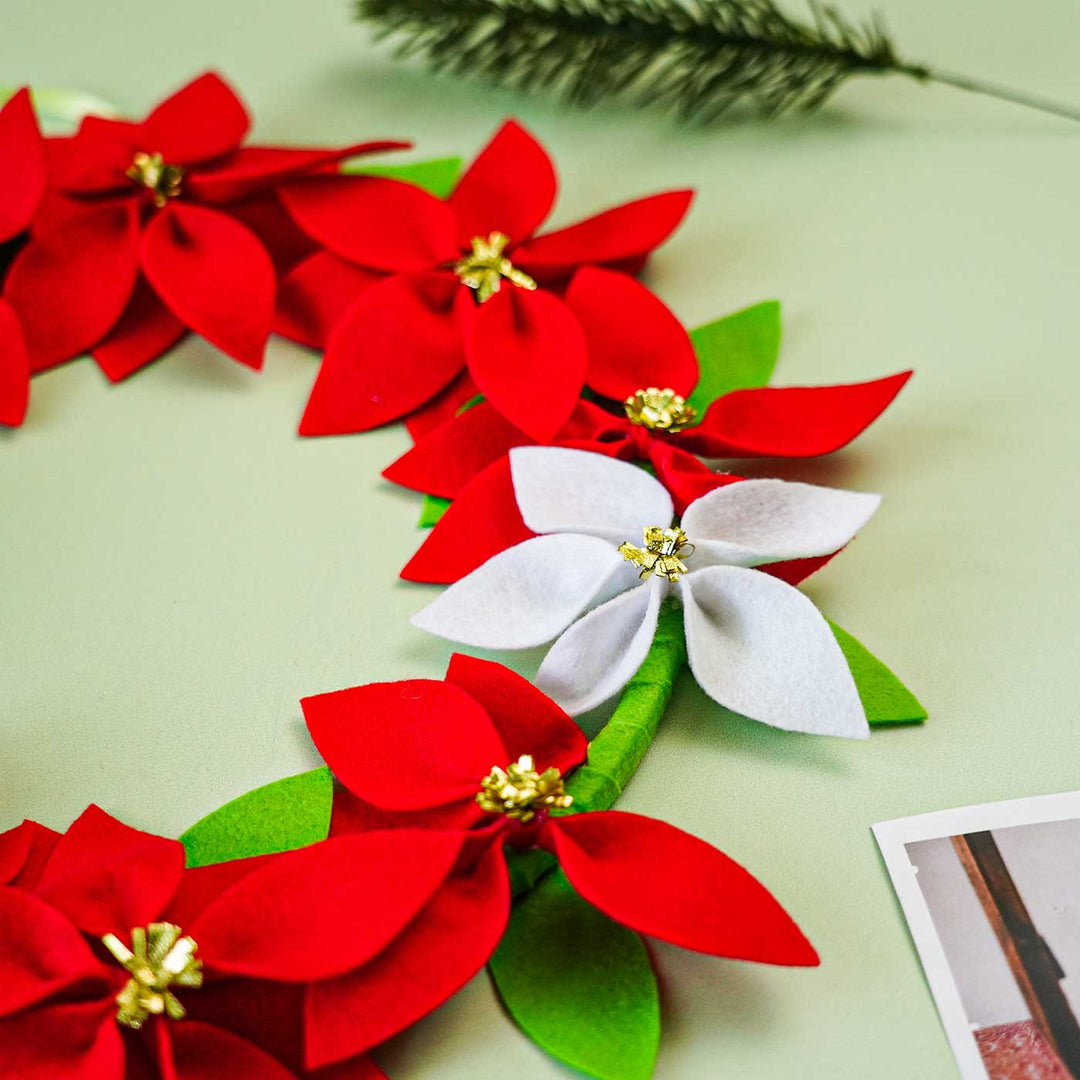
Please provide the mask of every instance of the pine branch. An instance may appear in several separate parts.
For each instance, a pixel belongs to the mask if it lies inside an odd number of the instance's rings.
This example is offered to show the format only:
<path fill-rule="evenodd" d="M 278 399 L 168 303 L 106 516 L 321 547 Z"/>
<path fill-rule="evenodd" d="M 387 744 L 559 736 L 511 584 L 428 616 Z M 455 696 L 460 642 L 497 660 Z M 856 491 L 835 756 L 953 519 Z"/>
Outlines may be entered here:
<path fill-rule="evenodd" d="M 607 98 L 625 97 L 636 103 L 674 111 L 680 118 L 710 121 L 737 104 L 749 104 L 768 115 L 819 107 L 846 79 L 859 74 L 902 74 L 922 81 L 935 80 L 1080 120 L 1080 111 L 900 60 L 880 18 L 857 23 L 819 0 L 809 0 L 810 21 L 794 19 L 773 0 L 355 0 L 359 17 L 377 24 L 377 38 L 398 37 L 397 56 L 423 55 L 434 70 L 481 76 L 494 83 L 526 91 L 545 90 L 559 94 L 572 105 L 587 107 Z"/>

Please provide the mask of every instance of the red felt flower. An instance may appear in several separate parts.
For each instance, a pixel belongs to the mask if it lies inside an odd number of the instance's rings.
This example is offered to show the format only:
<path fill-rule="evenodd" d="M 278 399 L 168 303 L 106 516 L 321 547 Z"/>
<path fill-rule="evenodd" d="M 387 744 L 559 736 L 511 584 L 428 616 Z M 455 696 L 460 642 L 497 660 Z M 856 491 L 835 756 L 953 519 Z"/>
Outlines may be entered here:
<path fill-rule="evenodd" d="M 62 837 L 28 823 L 0 837 L 0 990 L 0 1077 L 4 1080 L 234 1080 L 291 1080 L 305 1075 L 300 1064 L 302 990 L 297 983 L 326 965 L 333 948 L 316 940 L 327 936 L 311 915 L 310 894 L 276 882 L 277 896 L 247 887 L 250 875 L 273 870 L 273 859 L 253 859 L 185 872 L 183 847 L 177 842 L 133 830 L 91 806 Z M 378 1080 L 383 1074 L 366 1058 L 345 1066 L 338 1080 Z"/>
<path fill-rule="evenodd" d="M 243 103 L 219 76 L 206 73 L 157 106 L 139 123 L 88 116 L 74 137 L 47 139 L 52 205 L 35 226 L 33 239 L 13 262 L 5 293 L 20 315 L 33 370 L 45 369 L 91 348 L 109 379 L 120 380 L 156 358 L 189 330 L 199 334 L 242 363 L 259 369 L 272 321 L 276 292 L 274 256 L 282 266 L 296 233 L 271 193 L 284 180 L 332 169 L 343 157 L 409 145 L 401 142 L 373 142 L 332 150 L 242 146 L 250 121 Z"/>
<path fill-rule="evenodd" d="M 697 425 L 669 430 L 639 415 L 617 415 L 591 402 L 579 401 L 568 421 L 551 440 L 552 444 L 590 450 L 629 460 L 647 461 L 674 494 L 678 510 L 704 492 L 691 478 L 697 474 L 687 455 L 710 458 L 809 457 L 830 453 L 847 444 L 870 425 L 891 402 L 912 374 L 908 371 L 870 382 L 837 386 L 745 389 L 725 394 L 710 404 Z M 591 359 L 599 356 L 612 369 L 621 362 L 636 390 L 666 386 L 657 371 L 669 370 L 665 358 L 680 359 L 693 350 L 689 337 L 674 315 L 653 297 L 647 333 L 608 307 L 609 296 L 630 280 L 605 269 L 585 268 L 574 277 L 565 299 L 584 329 Z M 416 490 L 446 498 L 455 499 L 472 478 L 514 447 L 535 442 L 488 404 L 480 403 L 461 412 L 419 438 L 415 446 L 382 473 L 386 478 Z"/>
<path fill-rule="evenodd" d="M 40 133 L 28 90 L 23 88 L 10 98 L 0 110 L 0 425 L 17 426 L 24 420 L 29 398 L 30 365 L 24 336 L 16 311 L 2 295 L 9 266 L 22 244 L 44 196 L 46 183 L 46 163 L 44 143 Z"/>
<path fill-rule="evenodd" d="M 455 654 L 444 682 L 417 680 L 371 685 L 305 699 L 302 706 L 314 741 L 347 791 L 339 798 L 330 841 L 309 850 L 313 859 L 339 873 L 348 865 L 344 846 L 360 836 L 396 836 L 395 824 L 443 835 L 451 827 L 459 838 L 459 854 L 426 903 L 391 944 L 341 977 L 312 984 L 307 991 L 308 1065 L 316 1067 L 367 1049 L 431 1011 L 476 973 L 495 949 L 509 916 L 510 888 L 502 847 L 541 848 L 553 853 L 578 893 L 614 919 L 642 933 L 708 954 L 787 965 L 816 965 L 816 953 L 777 901 L 747 872 L 716 849 L 664 823 L 633 814 L 610 811 L 556 816 L 549 812 L 564 805 L 560 776 L 583 762 L 587 747 L 584 735 L 565 713 L 523 678 L 494 663 Z M 383 872 L 388 878 L 402 873 L 392 849 Z M 514 794 L 500 787 L 508 774 L 521 785 Z M 515 768 L 531 770 L 527 792 Z M 478 804 L 482 784 L 495 803 Z"/>
<path fill-rule="evenodd" d="M 413 185 L 376 177 L 316 177 L 284 185 L 280 197 L 299 225 L 328 250 L 297 266 L 284 286 L 278 328 L 301 342 L 326 345 L 325 357 L 300 427 L 301 435 L 336 434 L 369 429 L 418 410 L 455 381 L 466 367 L 479 390 L 511 422 L 537 439 L 549 439 L 568 419 L 585 383 L 606 396 L 625 396 L 637 388 L 623 358 L 587 354 L 582 326 L 558 293 L 581 266 L 594 265 L 635 272 L 684 217 L 692 193 L 676 190 L 620 206 L 567 228 L 534 236 L 550 211 L 557 188 L 554 167 L 545 150 L 512 120 L 501 128 L 444 202 Z M 650 334 L 660 303 L 625 273 L 606 275 L 605 295 L 596 296 L 597 307 L 627 322 L 630 333 Z M 693 350 L 667 354 L 652 367 L 657 377 L 688 392 L 698 375 Z"/>

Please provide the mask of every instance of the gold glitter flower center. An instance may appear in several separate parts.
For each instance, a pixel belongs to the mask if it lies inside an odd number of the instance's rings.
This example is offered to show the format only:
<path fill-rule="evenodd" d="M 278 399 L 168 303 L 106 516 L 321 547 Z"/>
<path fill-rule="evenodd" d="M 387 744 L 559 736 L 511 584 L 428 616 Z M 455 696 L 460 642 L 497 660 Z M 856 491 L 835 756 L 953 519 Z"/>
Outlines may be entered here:
<path fill-rule="evenodd" d="M 154 203 L 159 209 L 164 207 L 169 199 L 177 197 L 180 193 L 184 172 L 183 167 L 165 162 L 160 152 L 151 153 L 137 152 L 125 175 L 136 184 L 146 188 L 152 193 Z"/>
<path fill-rule="evenodd" d="M 697 411 L 683 397 L 672 390 L 650 387 L 638 391 L 624 401 L 624 407 L 627 418 L 632 422 L 652 430 L 676 432 L 692 424 L 697 419 Z"/>
<path fill-rule="evenodd" d="M 573 797 L 565 793 L 562 777 L 558 768 L 548 768 L 542 773 L 536 772 L 532 755 L 524 755 L 505 769 L 495 767 L 481 782 L 481 790 L 476 796 L 476 802 L 486 812 L 503 814 L 507 817 L 525 823 L 532 821 L 538 814 L 554 808 L 568 809 L 573 801 Z"/>
<path fill-rule="evenodd" d="M 651 525 L 643 530 L 645 547 L 641 548 L 626 541 L 617 548 L 626 560 L 640 567 L 640 579 L 648 579 L 654 572 L 675 584 L 681 575 L 689 571 L 682 559 L 692 556 L 694 548 L 681 528 L 676 526 L 666 528 Z"/>
<path fill-rule="evenodd" d="M 510 281 L 515 285 L 528 290 L 535 290 L 538 284 L 528 275 L 513 266 L 512 262 L 503 253 L 510 241 L 506 235 L 496 231 L 485 237 L 474 237 L 471 241 L 472 251 L 457 262 L 454 271 L 463 284 L 477 291 L 479 303 L 484 303 L 500 290 L 503 278 Z"/>
<path fill-rule="evenodd" d="M 185 1010 L 170 988 L 175 986 L 197 988 L 203 984 L 202 964 L 195 956 L 197 946 L 192 938 L 183 936 L 179 927 L 170 923 L 152 923 L 147 927 L 136 927 L 131 931 L 132 949 L 127 948 L 114 934 L 106 934 L 101 940 L 111 954 L 131 976 L 115 1000 L 118 1007 L 116 1019 L 120 1024 L 138 1030 L 149 1017 L 164 1015 L 175 1020 L 185 1017 Z"/>

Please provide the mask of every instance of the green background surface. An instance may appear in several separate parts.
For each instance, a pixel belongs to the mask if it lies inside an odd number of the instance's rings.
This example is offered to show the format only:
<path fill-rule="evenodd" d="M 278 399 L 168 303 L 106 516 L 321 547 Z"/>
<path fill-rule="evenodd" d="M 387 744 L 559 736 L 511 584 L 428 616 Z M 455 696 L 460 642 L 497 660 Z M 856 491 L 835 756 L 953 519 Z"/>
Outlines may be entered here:
<path fill-rule="evenodd" d="M 727 717 L 686 680 L 622 807 L 661 816 L 721 846 L 771 885 L 823 954 L 821 970 L 784 972 L 658 948 L 665 1033 L 656 1075 L 662 1080 L 948 1079 L 955 1069 L 868 827 L 874 821 L 936 808 L 1080 787 L 1076 458 L 1080 449 L 1080 274 L 1078 258 L 1080 127 L 951 91 L 886 80 L 854 84 L 817 118 L 694 132 L 614 108 L 588 115 L 450 80 L 435 81 L 373 49 L 341 0 L 195 0 L 156 6 L 137 0 L 3 0 L 0 81 L 81 87 L 136 113 L 209 64 L 227 72 L 252 103 L 259 139 L 333 144 L 387 134 L 416 138 L 415 158 L 474 153 L 503 116 L 518 113 L 553 150 L 564 182 L 557 222 L 660 188 L 693 184 L 700 194 L 689 223 L 655 259 L 649 281 L 690 326 L 774 295 L 785 302 L 786 337 L 775 381 L 793 384 L 862 379 L 914 365 L 919 374 L 883 420 L 851 450 L 782 474 L 886 495 L 873 524 L 808 587 L 825 611 L 892 666 L 932 713 L 926 728 L 883 729 L 859 745 L 788 735 Z M 91 799 L 141 827 L 177 834 L 207 811 L 255 785 L 317 765 L 296 701 L 302 696 L 376 679 L 441 675 L 452 646 L 412 629 L 406 621 L 436 590 L 396 581 L 396 572 L 419 542 L 419 498 L 381 482 L 377 472 L 408 445 L 400 427 L 358 437 L 299 441 L 293 433 L 315 368 L 310 353 L 276 340 L 258 377 L 193 338 L 156 366 L 115 389 L 85 360 L 36 380 L 28 425 L 0 443 L 0 827 L 30 815 L 60 828 Z M 1080 8 L 1071 0 L 891 0 L 891 28 L 911 56 L 1080 102 Z M 453 1080 L 474 1076 L 567 1077 L 502 1016 L 483 978 L 381 1054 L 393 1080 Z M 531 673 L 536 655 L 513 661 Z"/>

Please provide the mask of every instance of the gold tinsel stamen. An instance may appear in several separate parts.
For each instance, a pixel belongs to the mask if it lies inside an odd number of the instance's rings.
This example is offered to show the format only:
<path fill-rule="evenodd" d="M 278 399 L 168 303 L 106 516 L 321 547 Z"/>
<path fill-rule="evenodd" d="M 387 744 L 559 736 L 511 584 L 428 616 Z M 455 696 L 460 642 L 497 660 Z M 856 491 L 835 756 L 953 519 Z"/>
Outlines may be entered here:
<path fill-rule="evenodd" d="M 539 812 L 555 809 L 568 809 L 574 798 L 565 792 L 560 770 L 553 767 L 537 774 L 532 755 L 524 755 L 505 769 L 494 767 L 489 775 L 481 781 L 481 790 L 476 796 L 476 802 L 486 812 L 499 813 L 523 823 L 531 822 Z"/>
<path fill-rule="evenodd" d="M 169 988 L 176 987 L 199 988 L 203 983 L 202 964 L 194 955 L 197 947 L 193 938 L 184 936 L 177 925 L 162 922 L 131 930 L 132 949 L 127 948 L 114 934 L 106 934 L 101 940 L 113 957 L 132 975 L 115 999 L 118 1007 L 116 1018 L 120 1024 L 138 1030 L 149 1017 L 164 1015 L 177 1021 L 185 1016 L 185 1009 Z"/>
<path fill-rule="evenodd" d="M 138 152 L 134 157 L 132 164 L 126 171 L 126 176 L 135 183 L 146 188 L 152 193 L 154 203 L 159 209 L 164 207 L 169 199 L 177 197 L 180 193 L 184 174 L 184 167 L 166 163 L 161 152 L 150 153 Z"/>
<path fill-rule="evenodd" d="M 697 410 L 673 390 L 651 387 L 637 391 L 625 400 L 624 407 L 628 420 L 651 430 L 659 430 L 673 433 L 679 431 L 692 424 L 697 418 Z"/>
<path fill-rule="evenodd" d="M 643 530 L 645 547 L 641 548 L 626 542 L 617 548 L 626 560 L 640 567 L 640 579 L 648 579 L 654 572 L 673 583 L 678 581 L 681 574 L 688 573 L 688 568 L 682 560 L 693 555 L 694 548 L 681 528 L 677 526 L 666 528 L 659 526 L 650 526 Z"/>
<path fill-rule="evenodd" d="M 531 291 L 537 289 L 537 283 L 528 275 L 513 266 L 512 262 L 503 253 L 510 241 L 508 237 L 500 232 L 493 232 L 487 237 L 474 237 L 471 241 L 472 251 L 455 264 L 454 271 L 464 285 L 476 290 L 479 302 L 484 303 L 500 290 L 502 279 L 510 280 L 514 285 Z"/>

